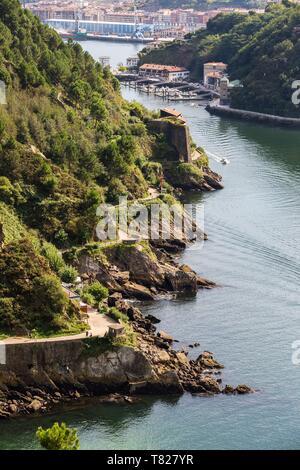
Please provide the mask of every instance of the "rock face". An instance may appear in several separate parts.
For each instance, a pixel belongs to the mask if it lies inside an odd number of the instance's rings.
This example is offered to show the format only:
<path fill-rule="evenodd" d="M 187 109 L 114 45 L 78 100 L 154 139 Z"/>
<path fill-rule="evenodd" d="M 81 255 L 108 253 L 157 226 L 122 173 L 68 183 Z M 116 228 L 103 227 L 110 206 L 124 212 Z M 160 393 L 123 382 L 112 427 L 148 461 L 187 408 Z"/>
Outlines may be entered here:
<path fill-rule="evenodd" d="M 176 293 L 187 292 L 195 294 L 199 288 L 213 288 L 215 284 L 205 279 L 199 277 L 192 269 L 185 265 L 180 266 L 173 257 L 172 252 L 181 252 L 187 244 L 180 240 L 172 240 L 168 241 L 156 240 L 149 249 L 138 243 L 125 244 L 122 249 L 113 249 L 108 252 L 105 264 L 102 259 L 84 253 L 79 260 L 78 270 L 82 274 L 87 274 L 97 279 L 109 289 L 110 293 L 120 293 L 127 298 L 134 298 L 140 300 L 154 300 L 158 294 Z"/>

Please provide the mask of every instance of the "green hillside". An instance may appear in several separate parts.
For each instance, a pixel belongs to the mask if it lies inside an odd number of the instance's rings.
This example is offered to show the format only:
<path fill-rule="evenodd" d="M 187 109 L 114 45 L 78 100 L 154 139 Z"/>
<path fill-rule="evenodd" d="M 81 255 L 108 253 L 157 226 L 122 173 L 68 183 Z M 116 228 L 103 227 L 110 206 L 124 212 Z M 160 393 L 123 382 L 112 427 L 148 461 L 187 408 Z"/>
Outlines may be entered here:
<path fill-rule="evenodd" d="M 118 194 L 126 194 L 131 198 L 147 196 L 148 183 L 141 172 L 156 141 L 147 133 L 145 124 L 148 114 L 140 105 L 125 103 L 119 92 L 119 84 L 108 69 L 104 69 L 76 43 L 64 43 L 54 31 L 44 25 L 27 10 L 22 10 L 18 0 L 0 0 L 0 78 L 6 85 L 7 105 L 0 105 L 0 210 L 1 236 L 4 241 L 0 254 L 1 275 L 0 282 L 0 332 L 23 332 L 35 329 L 41 333 L 60 331 L 80 331 L 82 327 L 76 308 L 69 303 L 60 286 L 60 280 L 75 275 L 71 268 L 66 265 L 57 249 L 71 248 L 91 240 L 96 220 L 96 208 L 102 200 L 113 201 Z"/>

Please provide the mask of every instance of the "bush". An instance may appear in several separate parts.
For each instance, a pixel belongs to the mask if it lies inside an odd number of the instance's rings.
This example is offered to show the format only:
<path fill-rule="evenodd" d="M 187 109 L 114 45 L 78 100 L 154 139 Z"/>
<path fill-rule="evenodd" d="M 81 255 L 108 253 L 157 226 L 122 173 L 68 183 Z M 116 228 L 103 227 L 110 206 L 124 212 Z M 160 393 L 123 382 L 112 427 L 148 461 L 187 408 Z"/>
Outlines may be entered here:
<path fill-rule="evenodd" d="M 32 306 L 36 306 L 36 312 L 38 316 L 36 320 L 37 322 L 45 320 L 46 321 L 53 321 L 60 312 L 65 312 L 68 305 L 68 299 L 61 287 L 59 280 L 53 274 L 45 274 L 38 277 L 33 280 L 33 287 L 31 297 Z"/>
<path fill-rule="evenodd" d="M 67 267 L 66 266 L 66 265 L 59 250 L 52 244 L 45 241 L 42 247 L 42 255 L 47 259 L 52 270 L 58 273 Z"/>
<path fill-rule="evenodd" d="M 87 292 L 82 292 L 80 295 L 82 301 L 91 306 L 96 306 L 96 302 L 94 297 L 90 294 Z"/>
<path fill-rule="evenodd" d="M 126 196 L 128 195 L 128 191 L 126 187 L 119 179 L 115 178 L 113 178 L 110 183 L 108 187 L 107 194 L 107 201 L 114 204 L 118 204 L 119 202 L 119 197 Z"/>
<path fill-rule="evenodd" d="M 76 269 L 74 267 L 70 266 L 66 266 L 59 271 L 59 275 L 62 281 L 62 282 L 69 283 L 73 283 L 75 282 L 77 277 L 78 277 L 78 273 Z"/>
<path fill-rule="evenodd" d="M 95 282 L 89 285 L 85 285 L 81 291 L 81 299 L 85 302 L 94 307 L 98 307 L 100 302 L 106 298 L 108 297 L 109 292 L 107 288 L 103 286 L 100 282 L 96 281 Z"/>
<path fill-rule="evenodd" d="M 13 203 L 14 199 L 14 188 L 9 179 L 4 176 L 0 176 L 0 200 L 1 200 L 7 203 Z"/>
<path fill-rule="evenodd" d="M 128 316 L 125 314 L 119 311 L 116 307 L 112 307 L 109 311 L 109 313 L 108 315 L 112 318 L 117 321 L 119 321 L 119 320 L 124 323 L 128 323 Z"/>
<path fill-rule="evenodd" d="M 48 450 L 79 450 L 80 443 L 77 434 L 77 430 L 75 429 L 68 428 L 64 422 L 60 424 L 56 422 L 51 428 L 45 429 L 39 427 L 36 433 L 36 435 L 42 447 Z"/>
<path fill-rule="evenodd" d="M 101 302 L 103 300 L 108 297 L 109 292 L 107 288 L 104 286 L 98 281 L 95 282 L 88 286 L 87 291 L 87 292 L 93 296 L 97 303 Z"/>

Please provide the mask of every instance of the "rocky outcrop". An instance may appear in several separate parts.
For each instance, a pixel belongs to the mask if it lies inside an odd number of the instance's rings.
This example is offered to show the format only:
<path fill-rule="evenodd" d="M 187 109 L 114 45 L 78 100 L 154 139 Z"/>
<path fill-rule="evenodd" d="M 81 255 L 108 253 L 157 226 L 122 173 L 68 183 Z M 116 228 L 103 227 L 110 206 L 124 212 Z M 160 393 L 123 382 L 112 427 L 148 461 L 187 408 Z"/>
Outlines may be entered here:
<path fill-rule="evenodd" d="M 208 167 L 202 167 L 202 169 L 191 163 L 188 165 L 182 165 L 178 166 L 174 165 L 164 165 L 164 171 L 167 181 L 176 188 L 187 191 L 200 191 L 204 192 L 223 189 L 222 178 L 220 175 L 214 172 Z"/>
<path fill-rule="evenodd" d="M 198 276 L 189 266 L 178 264 L 170 252 L 181 251 L 186 244 L 181 241 L 170 240 L 169 242 L 165 241 L 155 241 L 151 248 L 138 243 L 123 244 L 120 249 L 120 244 L 114 248 L 107 250 L 105 261 L 103 261 L 103 257 L 99 257 L 84 253 L 80 256 L 79 260 L 78 269 L 81 274 L 87 274 L 97 279 L 108 288 L 111 293 L 118 292 L 127 298 L 134 298 L 140 300 L 153 300 L 159 295 L 171 293 L 174 294 L 184 292 L 195 294 L 199 288 L 210 288 L 215 287 L 214 283 Z"/>
<path fill-rule="evenodd" d="M 201 170 L 203 171 L 203 176 L 207 190 L 219 190 L 224 188 L 223 184 L 221 183 L 222 179 L 222 177 L 218 174 L 217 173 L 212 171 L 209 167 L 205 167 Z"/>

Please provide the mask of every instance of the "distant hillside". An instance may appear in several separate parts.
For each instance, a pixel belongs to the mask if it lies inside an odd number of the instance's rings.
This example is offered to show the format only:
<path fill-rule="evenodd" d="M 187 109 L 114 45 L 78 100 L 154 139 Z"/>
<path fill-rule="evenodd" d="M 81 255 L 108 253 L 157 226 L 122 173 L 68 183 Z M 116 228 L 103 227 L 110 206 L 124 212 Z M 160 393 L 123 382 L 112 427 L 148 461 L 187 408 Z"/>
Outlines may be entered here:
<path fill-rule="evenodd" d="M 199 31 L 192 35 L 188 36 L 186 42 L 178 41 L 168 46 L 164 46 L 157 50 L 143 52 L 141 59 L 142 63 L 153 62 L 180 65 L 190 69 L 195 79 L 202 79 L 203 69 L 203 63 L 210 61 L 222 61 L 229 64 L 229 73 L 232 80 L 240 79 L 245 87 L 235 91 L 232 95 L 232 105 L 239 108 L 285 116 L 300 117 L 300 110 L 292 102 L 292 82 L 300 79 L 300 5 L 285 2 L 285 4 L 273 4 L 268 6 L 264 14 L 257 14 L 251 11 L 248 15 L 240 14 L 221 14 L 210 21 L 206 30 Z"/>
<path fill-rule="evenodd" d="M 138 6 L 154 11 L 161 8 L 180 8 L 185 9 L 192 8 L 200 10 L 203 10 L 215 8 L 219 6 L 222 7 L 233 6 L 237 7 L 241 6 L 247 8 L 252 8 L 267 4 L 262 0 L 138 0 Z"/>

